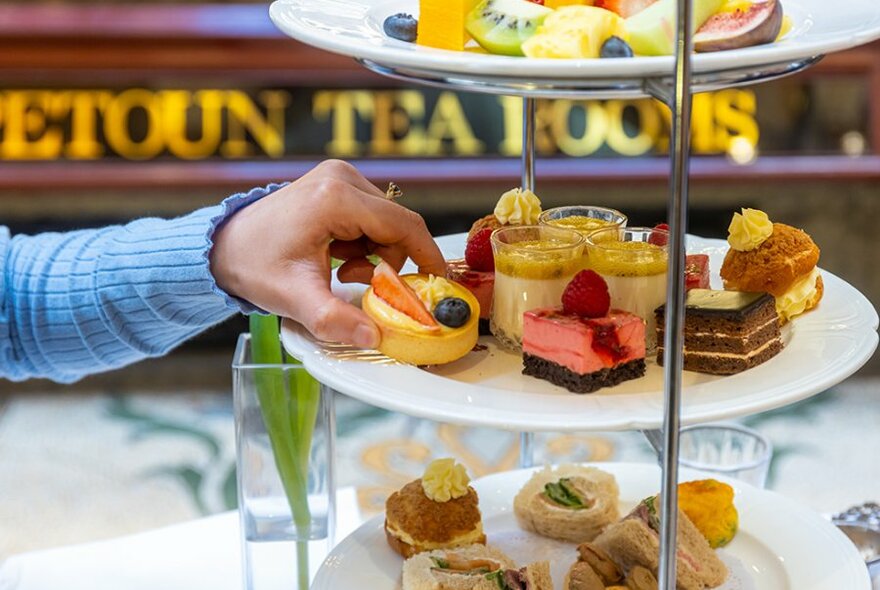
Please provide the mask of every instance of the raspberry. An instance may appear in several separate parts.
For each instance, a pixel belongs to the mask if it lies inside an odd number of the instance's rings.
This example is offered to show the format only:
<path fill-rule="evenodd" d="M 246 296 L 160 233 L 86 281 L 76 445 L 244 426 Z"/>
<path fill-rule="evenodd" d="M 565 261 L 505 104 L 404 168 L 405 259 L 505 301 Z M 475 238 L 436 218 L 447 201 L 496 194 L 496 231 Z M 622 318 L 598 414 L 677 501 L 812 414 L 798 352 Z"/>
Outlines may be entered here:
<path fill-rule="evenodd" d="M 465 259 L 467 263 L 472 269 L 480 271 L 494 271 L 494 256 L 492 251 L 490 239 L 493 229 L 488 227 L 480 230 L 467 242 L 465 253 Z"/>
<path fill-rule="evenodd" d="M 574 314 L 584 317 L 593 318 L 605 316 L 608 312 L 610 307 L 610 297 L 607 285 L 603 278 L 592 270 L 583 270 L 576 274 L 566 287 L 562 296 L 563 309 L 565 313 Z"/>
<path fill-rule="evenodd" d="M 544 6 L 543 5 L 545 4 L 545 0 L 529 0 L 530 2 Z"/>
<path fill-rule="evenodd" d="M 669 225 L 665 223 L 659 223 L 652 229 L 660 231 L 653 231 L 648 239 L 648 243 L 660 246 L 666 246 L 668 242 Z M 666 232 L 666 234 L 660 233 L 661 231 Z"/>

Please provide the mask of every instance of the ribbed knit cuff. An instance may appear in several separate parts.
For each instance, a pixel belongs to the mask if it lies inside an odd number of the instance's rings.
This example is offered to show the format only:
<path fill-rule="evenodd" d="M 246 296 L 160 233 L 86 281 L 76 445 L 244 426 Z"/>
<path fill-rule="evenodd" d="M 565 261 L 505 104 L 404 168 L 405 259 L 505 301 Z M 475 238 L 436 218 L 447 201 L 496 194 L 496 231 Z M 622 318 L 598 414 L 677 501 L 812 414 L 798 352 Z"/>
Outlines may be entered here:
<path fill-rule="evenodd" d="M 273 183 L 266 186 L 254 188 L 245 193 L 239 193 L 229 196 L 219 205 L 213 208 L 216 212 L 208 219 L 209 225 L 206 234 L 207 246 L 204 253 L 206 263 L 210 272 L 210 267 L 208 262 L 213 244 L 213 237 L 219 227 L 238 211 L 264 197 L 284 187 L 290 183 Z M 256 313 L 266 314 L 265 311 L 245 300 L 233 296 L 227 293 L 217 285 L 215 278 L 211 273 L 212 291 L 223 299 L 227 307 L 245 314 Z"/>

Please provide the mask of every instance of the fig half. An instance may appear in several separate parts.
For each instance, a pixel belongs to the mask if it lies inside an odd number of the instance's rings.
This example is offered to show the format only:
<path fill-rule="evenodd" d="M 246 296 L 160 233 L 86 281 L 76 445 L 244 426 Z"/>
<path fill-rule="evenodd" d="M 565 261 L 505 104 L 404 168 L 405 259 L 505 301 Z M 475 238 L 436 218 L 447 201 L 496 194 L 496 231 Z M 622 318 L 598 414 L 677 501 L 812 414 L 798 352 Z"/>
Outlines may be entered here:
<path fill-rule="evenodd" d="M 782 27 L 783 13 L 782 6 L 779 0 L 766 0 L 753 3 L 746 11 L 738 10 L 731 12 L 720 12 L 713 15 L 698 29 L 693 38 L 694 48 L 697 52 L 708 52 L 743 48 L 773 42 L 777 37 Z"/>

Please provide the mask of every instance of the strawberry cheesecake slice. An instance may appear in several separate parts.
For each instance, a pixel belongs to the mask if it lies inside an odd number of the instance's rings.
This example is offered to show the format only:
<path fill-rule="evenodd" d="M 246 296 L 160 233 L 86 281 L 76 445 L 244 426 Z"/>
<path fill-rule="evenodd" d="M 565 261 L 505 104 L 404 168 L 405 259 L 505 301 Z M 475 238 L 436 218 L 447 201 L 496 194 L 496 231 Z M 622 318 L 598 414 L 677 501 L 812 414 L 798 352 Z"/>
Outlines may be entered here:
<path fill-rule="evenodd" d="M 709 255 L 701 254 L 686 255 L 685 268 L 685 284 L 686 292 L 696 288 L 701 289 L 710 289 L 709 264 Z"/>
<path fill-rule="evenodd" d="M 577 393 L 588 393 L 643 376 L 646 369 L 645 323 L 638 315 L 622 310 L 609 310 L 610 299 L 606 285 L 600 276 L 590 269 L 577 274 L 567 286 L 562 298 L 563 306 L 529 310 L 524 314 L 522 347 L 523 351 L 523 374 L 543 379 Z"/>
<path fill-rule="evenodd" d="M 524 374 L 543 379 L 577 393 L 591 393 L 601 388 L 616 385 L 624 381 L 645 375 L 645 323 L 640 317 L 626 311 L 612 310 L 606 316 L 598 318 L 584 318 L 575 314 L 567 314 L 560 308 L 546 308 L 528 311 L 524 315 L 523 348 Z"/>
<path fill-rule="evenodd" d="M 490 334 L 489 325 L 495 280 L 495 270 L 485 271 L 477 270 L 468 265 L 465 259 L 455 259 L 447 261 L 446 278 L 458 283 L 470 291 L 479 303 L 480 308 L 479 321 L 479 333 L 485 335 Z"/>

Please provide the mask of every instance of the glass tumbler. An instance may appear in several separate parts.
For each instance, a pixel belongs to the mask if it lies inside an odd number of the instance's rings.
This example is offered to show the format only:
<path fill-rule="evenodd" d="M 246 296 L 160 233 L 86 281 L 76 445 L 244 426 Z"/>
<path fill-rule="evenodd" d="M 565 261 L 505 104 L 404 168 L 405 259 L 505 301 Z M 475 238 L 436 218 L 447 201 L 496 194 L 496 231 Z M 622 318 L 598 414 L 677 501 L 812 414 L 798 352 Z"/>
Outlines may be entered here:
<path fill-rule="evenodd" d="M 580 270 L 585 239 L 575 230 L 543 225 L 502 227 L 492 233 L 491 240 L 495 263 L 495 279 L 490 324 L 490 329 L 504 346 L 513 350 L 520 348 L 522 341 L 523 313 L 531 309 L 560 306 L 562 294 L 569 281 Z"/>
<path fill-rule="evenodd" d="M 647 356 L 656 353 L 657 342 L 655 310 L 666 302 L 668 255 L 667 250 L 668 232 L 651 228 L 611 228 L 595 230 L 586 237 L 587 266 L 602 276 L 607 283 L 611 301 L 611 308 L 627 311 L 641 317 L 646 323 L 645 339 Z"/>
<path fill-rule="evenodd" d="M 736 424 L 717 423 L 690 426 L 680 429 L 680 465 L 741 480 L 762 489 L 766 483 L 773 451 L 771 442 L 755 430 Z"/>
<path fill-rule="evenodd" d="M 307 590 L 312 576 L 330 548 L 333 540 L 335 510 L 334 459 L 335 420 L 332 389 L 325 388 L 296 361 L 273 365 L 252 363 L 251 336 L 243 333 L 239 338 L 233 364 L 238 496 L 242 538 L 244 589 L 249 590 Z"/>
<path fill-rule="evenodd" d="M 594 231 L 611 227 L 626 227 L 628 219 L 626 215 L 614 209 L 595 206 L 565 206 L 548 209 L 542 212 L 539 218 L 539 224 L 573 229 L 580 232 L 584 237 Z"/>

